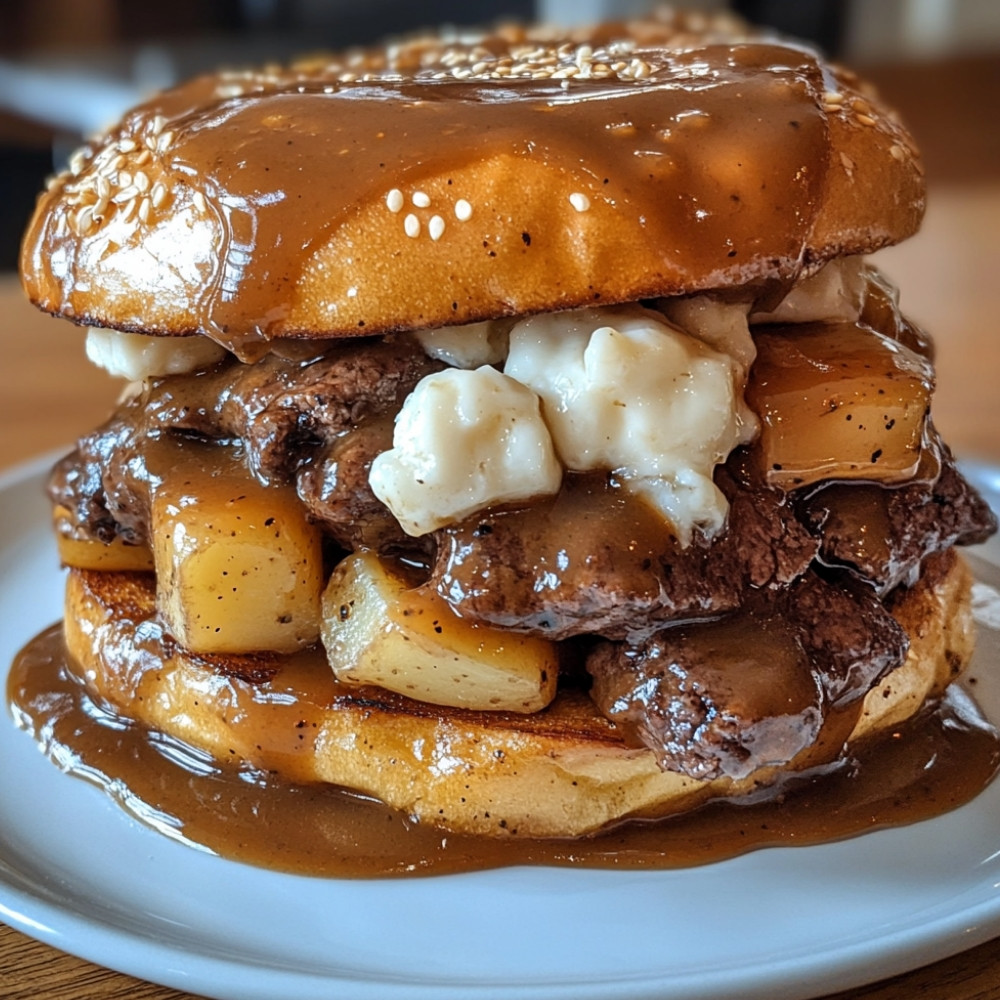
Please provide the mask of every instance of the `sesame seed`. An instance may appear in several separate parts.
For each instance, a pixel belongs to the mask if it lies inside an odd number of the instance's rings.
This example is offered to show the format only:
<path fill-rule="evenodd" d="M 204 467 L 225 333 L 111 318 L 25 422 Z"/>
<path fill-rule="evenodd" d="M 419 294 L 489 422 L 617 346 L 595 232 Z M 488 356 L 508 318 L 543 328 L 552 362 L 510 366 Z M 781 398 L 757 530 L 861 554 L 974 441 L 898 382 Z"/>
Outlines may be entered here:
<path fill-rule="evenodd" d="M 843 104 L 845 98 L 843 93 L 834 91 L 826 91 L 823 95 L 823 100 L 825 104 L 831 104 L 838 105 Z"/>
<path fill-rule="evenodd" d="M 430 206 L 430 198 L 424 191 L 415 191 L 412 196 L 412 202 L 415 207 L 426 208 Z"/>
<path fill-rule="evenodd" d="M 435 215 L 429 220 L 428 227 L 428 231 L 432 240 L 436 241 L 440 239 L 445 229 L 445 220 L 439 215 Z"/>
<path fill-rule="evenodd" d="M 467 221 L 471 218 L 473 210 L 470 202 L 465 199 L 460 199 L 456 201 L 454 208 L 455 214 L 459 221 Z"/>
<path fill-rule="evenodd" d="M 404 196 L 399 188 L 394 188 L 388 192 L 386 199 L 386 204 L 388 209 L 393 213 L 397 213 L 402 210 L 404 203 Z"/>
<path fill-rule="evenodd" d="M 906 152 L 899 144 L 893 144 L 889 150 L 890 155 L 896 160 L 901 162 L 906 159 Z"/>
<path fill-rule="evenodd" d="M 78 235 L 85 235 L 93 227 L 93 208 L 90 206 L 85 206 L 76 214 L 76 228 Z"/>
<path fill-rule="evenodd" d="M 123 222 L 128 222 L 131 218 L 135 211 L 137 206 L 137 201 L 133 199 L 128 201 L 121 213 L 120 217 Z"/>
<path fill-rule="evenodd" d="M 118 173 L 117 182 L 121 188 L 130 186 L 132 183 L 132 175 L 130 171 L 123 170 Z"/>
<path fill-rule="evenodd" d="M 98 171 L 99 175 L 110 179 L 116 174 L 124 163 L 126 159 L 124 155 L 120 154 L 112 159 L 101 164 Z"/>
<path fill-rule="evenodd" d="M 140 193 L 138 188 L 130 184 L 120 189 L 116 195 L 111 200 L 116 204 L 121 204 L 131 200 L 136 197 Z"/>
<path fill-rule="evenodd" d="M 150 188 L 150 182 L 148 177 L 142 170 L 135 172 L 133 182 L 140 192 L 140 193 L 144 193 Z"/>
<path fill-rule="evenodd" d="M 148 222 L 150 214 L 150 199 L 147 197 L 143 197 L 139 203 L 138 214 L 139 218 L 144 224 Z"/>
<path fill-rule="evenodd" d="M 148 128 L 150 134 L 157 137 L 162 131 L 166 123 L 166 118 L 161 115 L 156 115 L 150 122 Z"/>
<path fill-rule="evenodd" d="M 867 114 L 856 114 L 856 120 L 862 125 L 870 127 L 876 125 L 876 120 Z"/>
<path fill-rule="evenodd" d="M 70 156 L 68 165 L 70 173 L 74 176 L 80 175 L 87 161 L 87 148 L 81 147 Z"/>
<path fill-rule="evenodd" d="M 569 195 L 569 200 L 573 207 L 579 212 L 586 212 L 590 207 L 590 200 L 586 195 L 580 192 L 575 192 Z"/>
<path fill-rule="evenodd" d="M 404 220 L 404 230 L 407 236 L 411 238 L 417 237 L 420 232 L 420 222 L 416 215 L 411 213 L 406 216 Z"/>
<path fill-rule="evenodd" d="M 207 202 L 204 194 L 200 191 L 195 191 L 193 195 L 193 203 L 196 209 L 201 213 L 207 212 Z"/>
<path fill-rule="evenodd" d="M 175 134 L 171 131 L 161 133 L 157 140 L 156 147 L 156 152 L 163 154 L 167 150 L 172 143 Z"/>
<path fill-rule="evenodd" d="M 167 189 L 162 181 L 157 181 L 153 186 L 150 193 L 150 198 L 153 208 L 158 209 L 162 206 L 166 198 L 167 193 Z"/>

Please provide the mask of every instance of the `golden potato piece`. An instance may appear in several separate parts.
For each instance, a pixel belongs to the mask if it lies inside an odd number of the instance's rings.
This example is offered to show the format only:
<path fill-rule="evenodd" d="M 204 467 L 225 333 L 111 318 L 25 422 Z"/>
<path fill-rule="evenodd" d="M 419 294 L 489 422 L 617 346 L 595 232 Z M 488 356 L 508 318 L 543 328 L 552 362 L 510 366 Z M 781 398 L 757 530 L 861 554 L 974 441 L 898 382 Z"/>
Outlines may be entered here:
<path fill-rule="evenodd" d="M 469 623 L 455 615 L 446 602 L 430 589 L 408 589 L 404 580 L 392 573 L 371 552 L 359 552 L 347 557 L 335 570 L 323 595 L 322 637 L 334 673 L 341 682 L 375 685 L 422 701 L 461 708 L 531 713 L 546 707 L 555 696 L 558 672 L 558 656 L 554 643 Z"/>
<path fill-rule="evenodd" d="M 319 633 L 319 610 L 323 581 L 320 529 L 308 522 L 292 488 L 264 487 L 245 476 L 229 471 L 200 481 L 198 492 L 183 489 L 190 477 L 183 467 L 166 473 L 153 495 L 151 530 L 157 581 L 157 604 L 172 634 L 187 650 L 204 653 L 242 653 L 267 650 L 288 653 L 316 641 Z"/>
<path fill-rule="evenodd" d="M 82 569 L 106 571 L 151 571 L 153 567 L 153 556 L 148 546 L 126 544 L 119 536 L 107 543 L 95 539 L 71 537 L 72 520 L 70 511 L 62 505 L 58 505 L 52 510 L 59 558 L 62 565 Z"/>
<path fill-rule="evenodd" d="M 916 473 L 934 378 L 928 362 L 909 348 L 866 327 L 851 323 L 815 323 L 768 327 L 754 335 L 758 350 L 747 388 L 747 401 L 761 419 L 760 447 L 768 482 L 783 488 L 793 488 L 825 479 L 863 479 L 887 482 L 904 481 Z"/>

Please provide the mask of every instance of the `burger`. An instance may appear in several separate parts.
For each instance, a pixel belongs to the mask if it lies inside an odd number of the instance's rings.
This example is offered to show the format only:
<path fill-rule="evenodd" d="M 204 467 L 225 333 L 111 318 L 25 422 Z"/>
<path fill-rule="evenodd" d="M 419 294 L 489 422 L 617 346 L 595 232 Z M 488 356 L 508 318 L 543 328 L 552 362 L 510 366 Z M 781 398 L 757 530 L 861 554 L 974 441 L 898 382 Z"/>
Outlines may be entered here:
<path fill-rule="evenodd" d="M 970 575 L 955 549 L 993 533 L 995 518 L 962 476 L 932 423 L 933 350 L 869 255 L 917 230 L 925 201 L 921 166 L 910 136 L 862 81 L 803 46 L 751 32 L 728 18 L 666 13 L 572 32 L 534 25 L 434 34 L 280 67 L 205 76 L 149 99 L 79 151 L 42 195 L 22 248 L 22 284 L 39 308 L 85 327 L 87 356 L 129 383 L 115 412 L 55 466 L 48 488 L 67 586 L 64 639 L 77 680 L 106 712 L 254 775 L 350 790 L 378 800 L 426 828 L 496 838 L 580 838 L 623 821 L 686 814 L 710 800 L 757 801 L 846 764 L 858 748 L 940 702 L 971 656 Z"/>

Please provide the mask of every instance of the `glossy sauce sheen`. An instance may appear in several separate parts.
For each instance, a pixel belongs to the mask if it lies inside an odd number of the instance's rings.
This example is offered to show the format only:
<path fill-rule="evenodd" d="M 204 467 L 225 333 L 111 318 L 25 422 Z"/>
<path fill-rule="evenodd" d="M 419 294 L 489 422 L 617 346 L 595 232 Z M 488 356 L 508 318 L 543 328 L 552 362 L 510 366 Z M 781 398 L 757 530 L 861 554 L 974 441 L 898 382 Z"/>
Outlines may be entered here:
<path fill-rule="evenodd" d="M 770 278 L 790 279 L 797 273 L 822 195 L 829 157 L 828 126 L 818 99 L 829 85 L 815 57 L 800 49 L 768 44 L 730 44 L 656 55 L 645 80 L 596 79 L 565 90 L 557 80 L 515 80 L 502 84 L 430 79 L 441 64 L 349 85 L 327 75 L 263 76 L 238 97 L 217 96 L 217 78 L 204 78 L 155 98 L 125 120 L 122 136 L 141 135 L 152 116 L 162 116 L 171 141 L 162 155 L 162 171 L 181 204 L 196 190 L 207 202 L 207 211 L 187 210 L 191 238 L 179 248 L 176 235 L 157 240 L 142 227 L 106 226 L 84 241 L 60 228 L 58 214 L 39 215 L 25 242 L 25 269 L 71 315 L 85 319 L 90 282 L 80 277 L 96 269 L 128 286 L 131 272 L 147 268 L 150 243 L 162 257 L 157 297 L 191 318 L 191 330 L 206 334 L 243 357 L 251 357 L 262 339 L 296 334 L 283 319 L 314 253 L 367 204 L 384 202 L 387 191 L 494 157 L 526 158 L 558 166 L 591 204 L 602 203 L 628 219 L 634 237 L 653 250 L 660 270 L 643 295 L 672 284 L 691 288 L 742 280 L 750 261 L 768 261 Z M 339 311 L 365 316 L 366 288 L 351 266 L 366 249 L 347 240 L 324 282 L 324 304 L 336 329 Z M 511 222 L 504 210 L 480 204 L 473 222 L 485 253 L 524 253 L 498 235 Z M 539 233 L 545 254 L 573 253 L 564 236 Z M 147 302 L 136 300 L 135 326 L 145 330 Z M 498 286 L 490 291 L 500 311 L 508 290 Z M 304 195 L 302 176 L 318 178 Z"/>
<path fill-rule="evenodd" d="M 60 764 L 102 786 L 145 821 L 227 857 L 282 870 L 326 876 L 365 877 L 477 870 L 519 864 L 633 868 L 671 868 L 706 863 L 770 845 L 808 845 L 939 815 L 971 799 L 990 781 L 1000 761 L 997 733 L 982 721 L 965 694 L 955 690 L 943 703 L 873 744 L 860 746 L 854 758 L 841 768 L 764 803 L 714 803 L 676 819 L 624 824 L 594 837 L 572 840 L 491 839 L 447 834 L 411 822 L 383 806 L 355 794 L 325 787 L 294 785 L 219 766 L 178 743 L 163 740 L 101 708 L 88 697 L 67 656 L 59 627 L 53 627 L 29 644 L 16 659 L 8 681 L 8 698 L 18 720 Z"/>

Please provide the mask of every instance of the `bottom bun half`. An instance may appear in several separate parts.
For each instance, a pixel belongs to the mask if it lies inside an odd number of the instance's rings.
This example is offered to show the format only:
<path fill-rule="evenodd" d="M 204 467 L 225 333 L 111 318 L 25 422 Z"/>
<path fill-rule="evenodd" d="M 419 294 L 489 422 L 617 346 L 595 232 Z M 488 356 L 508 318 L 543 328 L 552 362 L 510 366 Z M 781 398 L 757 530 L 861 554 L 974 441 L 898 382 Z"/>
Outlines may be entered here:
<path fill-rule="evenodd" d="M 751 793 L 781 777 L 775 769 L 742 779 L 699 780 L 658 768 L 653 752 L 628 746 L 582 691 L 568 687 L 546 710 L 529 716 L 444 708 L 415 701 L 375 688 L 347 687 L 335 681 L 321 649 L 286 657 L 196 656 L 179 647 L 159 624 L 155 608 L 155 581 L 151 574 L 69 571 L 65 630 L 68 648 L 92 694 L 138 724 L 184 742 L 224 762 L 234 762 L 296 782 L 320 782 L 349 788 L 375 797 L 422 822 L 452 831 L 501 836 L 561 837 L 585 835 L 627 817 L 659 817 L 688 810 L 709 799 Z M 945 690 L 967 664 L 972 652 L 971 575 L 960 557 L 951 550 L 929 559 L 916 585 L 895 595 L 890 609 L 912 638 L 906 661 L 869 692 L 860 711 L 826 728 L 818 744 L 790 766 L 801 771 L 841 757 L 847 747 L 895 727 Z"/>

